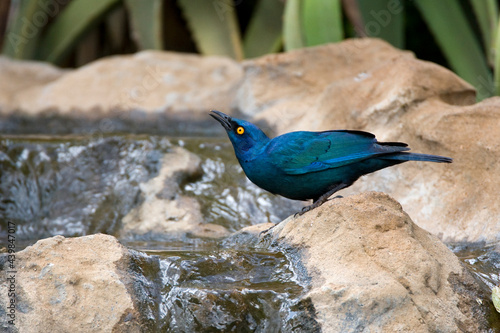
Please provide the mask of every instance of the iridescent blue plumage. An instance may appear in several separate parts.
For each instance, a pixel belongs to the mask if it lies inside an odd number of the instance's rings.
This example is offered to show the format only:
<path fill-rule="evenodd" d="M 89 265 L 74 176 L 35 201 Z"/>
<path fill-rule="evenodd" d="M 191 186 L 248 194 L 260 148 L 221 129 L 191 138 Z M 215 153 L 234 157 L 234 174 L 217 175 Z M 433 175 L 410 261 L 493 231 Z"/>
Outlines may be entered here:
<path fill-rule="evenodd" d="M 210 115 L 220 122 L 225 129 L 234 148 L 236 156 L 246 175 L 254 183 L 260 187 L 272 193 L 296 200 L 304 200 L 313 199 L 313 205 L 306 207 L 302 213 L 320 205 L 328 199 L 335 192 L 351 185 L 361 176 L 384 168 L 408 161 L 453 162 L 450 158 L 433 155 L 409 153 L 409 149 L 405 143 L 395 142 L 378 142 L 373 134 L 360 131 L 338 130 L 319 132 L 311 132 L 303 131 L 287 133 L 272 139 L 268 138 L 258 127 L 251 123 L 231 117 L 219 111 L 213 111 Z"/>

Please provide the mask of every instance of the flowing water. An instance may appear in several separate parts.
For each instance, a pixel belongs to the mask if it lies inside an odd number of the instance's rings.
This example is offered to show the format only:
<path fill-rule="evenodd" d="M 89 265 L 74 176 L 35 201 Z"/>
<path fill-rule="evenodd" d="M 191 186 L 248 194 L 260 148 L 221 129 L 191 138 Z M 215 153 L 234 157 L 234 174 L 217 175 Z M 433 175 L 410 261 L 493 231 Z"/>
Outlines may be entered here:
<path fill-rule="evenodd" d="M 101 232 L 117 236 L 122 218 L 130 209 L 139 204 L 140 184 L 157 175 L 161 157 L 175 146 L 181 146 L 202 157 L 202 177 L 180 184 L 183 194 L 194 197 L 200 202 L 205 222 L 223 225 L 232 232 L 252 224 L 266 222 L 277 222 L 301 208 L 300 204 L 269 194 L 249 182 L 239 167 L 229 144 L 221 139 L 203 138 L 168 138 L 156 136 L 129 136 L 104 137 L 96 139 L 81 137 L 49 137 L 12 138 L 0 140 L 0 219 L 16 222 L 18 239 L 29 242 L 55 235 L 80 236 Z M 2 225 L 0 236 L 5 238 L 6 227 Z"/>
<path fill-rule="evenodd" d="M 159 249 L 155 250 L 138 246 L 143 252 L 160 258 L 161 280 L 160 306 L 153 331 L 178 332 L 313 332 L 319 331 L 313 320 L 315 310 L 308 302 L 301 299 L 304 282 L 284 254 L 260 249 L 246 249 L 224 248 L 213 246 L 204 246 L 188 249 Z"/>
<path fill-rule="evenodd" d="M 231 146 L 226 138 L 186 138 L 145 135 L 120 135 L 104 137 L 72 136 L 11 136 L 0 139 L 0 247 L 4 246 L 7 238 L 7 221 L 15 222 L 17 230 L 18 247 L 24 247 L 44 238 L 56 235 L 81 236 L 100 232 L 119 236 L 122 218 L 133 208 L 141 203 L 140 185 L 158 174 L 162 156 L 176 146 L 181 146 L 201 157 L 202 174 L 195 179 L 187 179 L 180 186 L 182 194 L 198 199 L 205 222 L 222 225 L 230 231 L 237 231 L 243 227 L 258 223 L 280 221 L 301 208 L 301 204 L 269 194 L 250 183 L 245 177 L 234 156 Z M 160 277 L 155 283 L 160 288 L 159 308 L 154 318 L 158 329 L 175 332 L 244 331 L 270 332 L 319 331 L 314 322 L 312 305 L 300 301 L 307 281 L 289 261 L 287 255 L 276 249 L 244 247 L 215 240 L 191 237 L 172 241 L 121 241 L 128 247 L 158 258 Z M 486 291 L 499 283 L 500 255 L 495 245 L 481 246 L 449 246 L 482 282 Z"/>
<path fill-rule="evenodd" d="M 102 232 L 118 236 L 122 218 L 134 207 L 140 204 L 140 185 L 158 174 L 162 156 L 176 146 L 181 146 L 201 157 L 202 174 L 199 178 L 186 180 L 180 186 L 183 194 L 198 199 L 205 222 L 223 225 L 230 231 L 236 231 L 245 226 L 265 222 L 278 222 L 301 208 L 299 204 L 271 195 L 250 183 L 240 169 L 229 144 L 222 139 L 200 138 L 168 138 L 157 136 L 124 135 L 95 138 L 74 136 L 58 137 L 49 136 L 11 137 L 0 140 L 0 247 L 5 246 L 7 238 L 7 220 L 16 223 L 17 249 L 25 247 L 40 239 L 57 235 L 80 236 Z M 179 240 L 142 242 L 121 240 L 126 246 L 158 258 L 161 278 L 153 283 L 160 285 L 159 312 L 154 316 L 155 330 L 196 332 L 217 331 L 246 331 L 269 332 L 283 330 L 288 331 L 316 331 L 315 325 L 302 326 L 312 317 L 310 306 L 300 300 L 304 283 L 283 253 L 269 249 L 256 249 L 225 244 L 219 240 L 184 238 Z M 153 267 L 143 267 L 143 271 L 152 271 Z"/>

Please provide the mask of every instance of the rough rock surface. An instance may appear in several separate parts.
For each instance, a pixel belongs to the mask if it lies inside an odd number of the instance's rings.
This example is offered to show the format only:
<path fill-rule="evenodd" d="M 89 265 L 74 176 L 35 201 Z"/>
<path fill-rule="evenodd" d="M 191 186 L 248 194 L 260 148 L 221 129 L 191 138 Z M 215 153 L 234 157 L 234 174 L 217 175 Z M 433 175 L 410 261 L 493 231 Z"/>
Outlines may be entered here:
<path fill-rule="evenodd" d="M 12 60 L 6 57 L 0 56 L 0 113 L 9 113 L 15 111 L 18 107 L 16 97 L 18 93 L 25 93 L 38 87 L 43 86 L 61 77 L 65 71 L 48 64 L 32 61 L 20 61 Z"/>
<path fill-rule="evenodd" d="M 438 99 L 427 100 L 412 109 L 401 122 L 401 134 L 389 138 L 409 143 L 414 152 L 428 152 L 453 157 L 453 164 L 443 164 L 411 162 L 367 176 L 363 180 L 347 190 L 347 194 L 370 190 L 385 191 L 400 202 L 415 222 L 425 229 L 437 235 L 444 241 L 485 241 L 490 242 L 500 239 L 500 227 L 499 223 L 500 209 L 496 193 L 500 187 L 500 166 L 497 162 L 500 157 L 500 99 L 495 97 L 470 106 L 461 106 L 451 105 Z"/>
<path fill-rule="evenodd" d="M 244 62 L 245 75 L 233 107 L 249 116 L 267 123 L 268 132 L 282 133 L 297 130 L 357 129 L 374 133 L 380 141 L 400 141 L 408 143 L 414 152 L 437 154 L 455 158 L 452 165 L 417 162 L 410 162 L 363 177 L 355 185 L 339 194 L 351 194 L 369 190 L 385 191 L 399 201 L 416 223 L 447 241 L 494 241 L 500 239 L 499 210 L 494 189 L 500 187 L 500 170 L 494 162 L 499 157 L 500 98 L 492 98 L 476 104 L 474 88 L 448 70 L 432 63 L 418 60 L 410 53 L 400 51 L 379 40 L 361 39 L 263 57 Z"/>
<path fill-rule="evenodd" d="M 310 289 L 304 297 L 309 297 L 317 313 L 317 319 L 325 332 L 487 332 L 486 313 L 490 295 L 482 294 L 476 282 L 451 251 L 436 237 L 414 224 L 398 203 L 383 193 L 370 192 L 359 195 L 333 200 L 297 218 L 291 217 L 269 231 L 262 241 L 271 243 L 289 253 L 298 252 L 298 265 L 304 267 L 310 278 Z"/>
<path fill-rule="evenodd" d="M 142 203 L 130 211 L 122 220 L 123 224 L 121 232 L 121 238 L 130 239 L 146 239 L 159 240 L 185 237 L 187 234 L 198 237 L 222 237 L 227 235 L 228 231 L 222 226 L 203 222 L 200 206 L 196 199 L 180 194 L 179 184 L 187 178 L 194 177 L 200 173 L 200 158 L 181 147 L 177 147 L 163 157 L 161 168 L 157 176 L 140 185 L 142 199 Z"/>
<path fill-rule="evenodd" d="M 140 332 L 147 328 L 154 329 L 154 324 L 148 317 L 148 309 L 153 312 L 158 311 L 157 305 L 146 299 L 155 299 L 157 291 L 147 282 L 141 270 L 141 261 L 148 261 L 148 265 L 159 265 L 155 259 L 126 249 L 112 236 L 97 234 L 78 238 L 67 238 L 57 236 L 39 241 L 35 244 L 16 254 L 16 327 L 18 332 Z M 3 314 L 7 300 L 6 279 L 0 281 L 0 307 Z M 6 321 L 6 315 L 0 317 L 2 328 L 12 328 Z M 6 256 L 1 259 L 4 266 Z"/>
<path fill-rule="evenodd" d="M 383 41 L 370 39 L 353 39 L 341 43 L 297 50 L 286 53 L 265 56 L 257 59 L 244 62 L 245 76 L 238 92 L 234 107 L 245 114 L 268 122 L 279 134 L 295 130 L 326 130 L 340 128 L 361 129 L 368 127 L 376 133 L 380 128 L 382 140 L 388 138 L 394 129 L 386 125 L 392 120 L 397 124 L 399 119 L 409 107 L 431 97 L 438 96 L 453 104 L 466 105 L 475 103 L 475 89 L 450 71 L 438 65 L 416 59 L 412 53 L 396 49 Z"/>
<path fill-rule="evenodd" d="M 188 111 L 196 113 L 216 107 L 227 109 L 232 101 L 235 89 L 243 74 L 241 67 L 234 61 L 220 57 L 202 57 L 197 55 L 181 54 L 170 52 L 144 51 L 133 55 L 117 56 L 101 59 L 54 79 L 42 87 L 19 91 L 14 95 L 11 108 L 17 108 L 25 112 L 34 114 L 49 110 L 60 114 L 77 113 L 84 115 L 91 110 L 105 114 L 112 110 L 128 111 L 137 109 L 148 112 L 167 111 L 171 112 Z"/>

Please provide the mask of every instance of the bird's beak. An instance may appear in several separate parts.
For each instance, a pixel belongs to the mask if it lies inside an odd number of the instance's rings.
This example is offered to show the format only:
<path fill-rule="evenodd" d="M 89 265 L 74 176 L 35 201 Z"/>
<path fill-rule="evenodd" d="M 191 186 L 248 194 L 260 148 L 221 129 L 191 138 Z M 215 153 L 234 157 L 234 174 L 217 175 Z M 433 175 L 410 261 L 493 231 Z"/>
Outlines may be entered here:
<path fill-rule="evenodd" d="M 229 131 L 232 128 L 231 123 L 231 117 L 219 111 L 213 110 L 210 111 L 210 116 L 211 116 L 221 124 L 225 129 Z"/>

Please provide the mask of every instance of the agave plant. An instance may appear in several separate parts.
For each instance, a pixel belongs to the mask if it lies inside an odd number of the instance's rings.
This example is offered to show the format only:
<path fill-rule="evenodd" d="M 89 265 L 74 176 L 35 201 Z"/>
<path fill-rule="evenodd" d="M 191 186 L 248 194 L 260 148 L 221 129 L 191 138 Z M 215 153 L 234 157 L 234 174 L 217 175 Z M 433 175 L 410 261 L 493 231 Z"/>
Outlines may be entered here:
<path fill-rule="evenodd" d="M 9 56 L 21 59 L 38 59 L 55 63 L 60 63 L 95 26 L 107 18 L 110 26 L 109 30 L 113 31 L 113 24 L 119 23 L 120 16 L 110 15 L 120 4 L 126 8 L 130 18 L 130 25 L 133 31 L 132 35 L 141 48 L 162 49 L 161 27 L 162 21 L 160 16 L 163 0 L 153 0 L 147 1 L 131 0 L 20 0 L 11 2 L 13 16 L 9 18 L 7 33 L 4 38 L 3 53 Z"/>
<path fill-rule="evenodd" d="M 455 72 L 477 88 L 479 100 L 500 93 L 500 57 L 497 51 L 500 38 L 498 31 L 498 8 L 496 0 L 471 0 L 467 1 L 447 0 L 422 0 L 407 2 L 400 0 L 9 0 L 4 0 L 0 6 L 0 22 L 9 20 L 3 39 L 3 53 L 11 57 L 22 59 L 37 59 L 60 64 L 76 51 L 89 53 L 92 47 L 105 50 L 86 57 L 84 62 L 103 55 L 145 49 L 166 49 L 187 51 L 170 40 L 188 39 L 199 53 L 210 55 L 224 55 L 239 60 L 275 52 L 340 41 L 347 37 L 366 36 L 381 38 L 400 48 L 408 47 L 405 37 L 418 38 L 419 32 L 407 30 L 407 9 L 409 5 L 417 8 L 450 66 Z M 89 42 L 89 36 L 102 42 L 98 44 Z M 249 16 L 248 22 L 242 23 L 240 17 Z M 128 41 L 133 43 L 133 47 L 124 47 Z M 0 42 L 3 28 L 0 23 Z M 9 2 L 11 9 L 4 9 Z M 100 27 L 99 33 L 95 33 L 96 27 Z"/>

